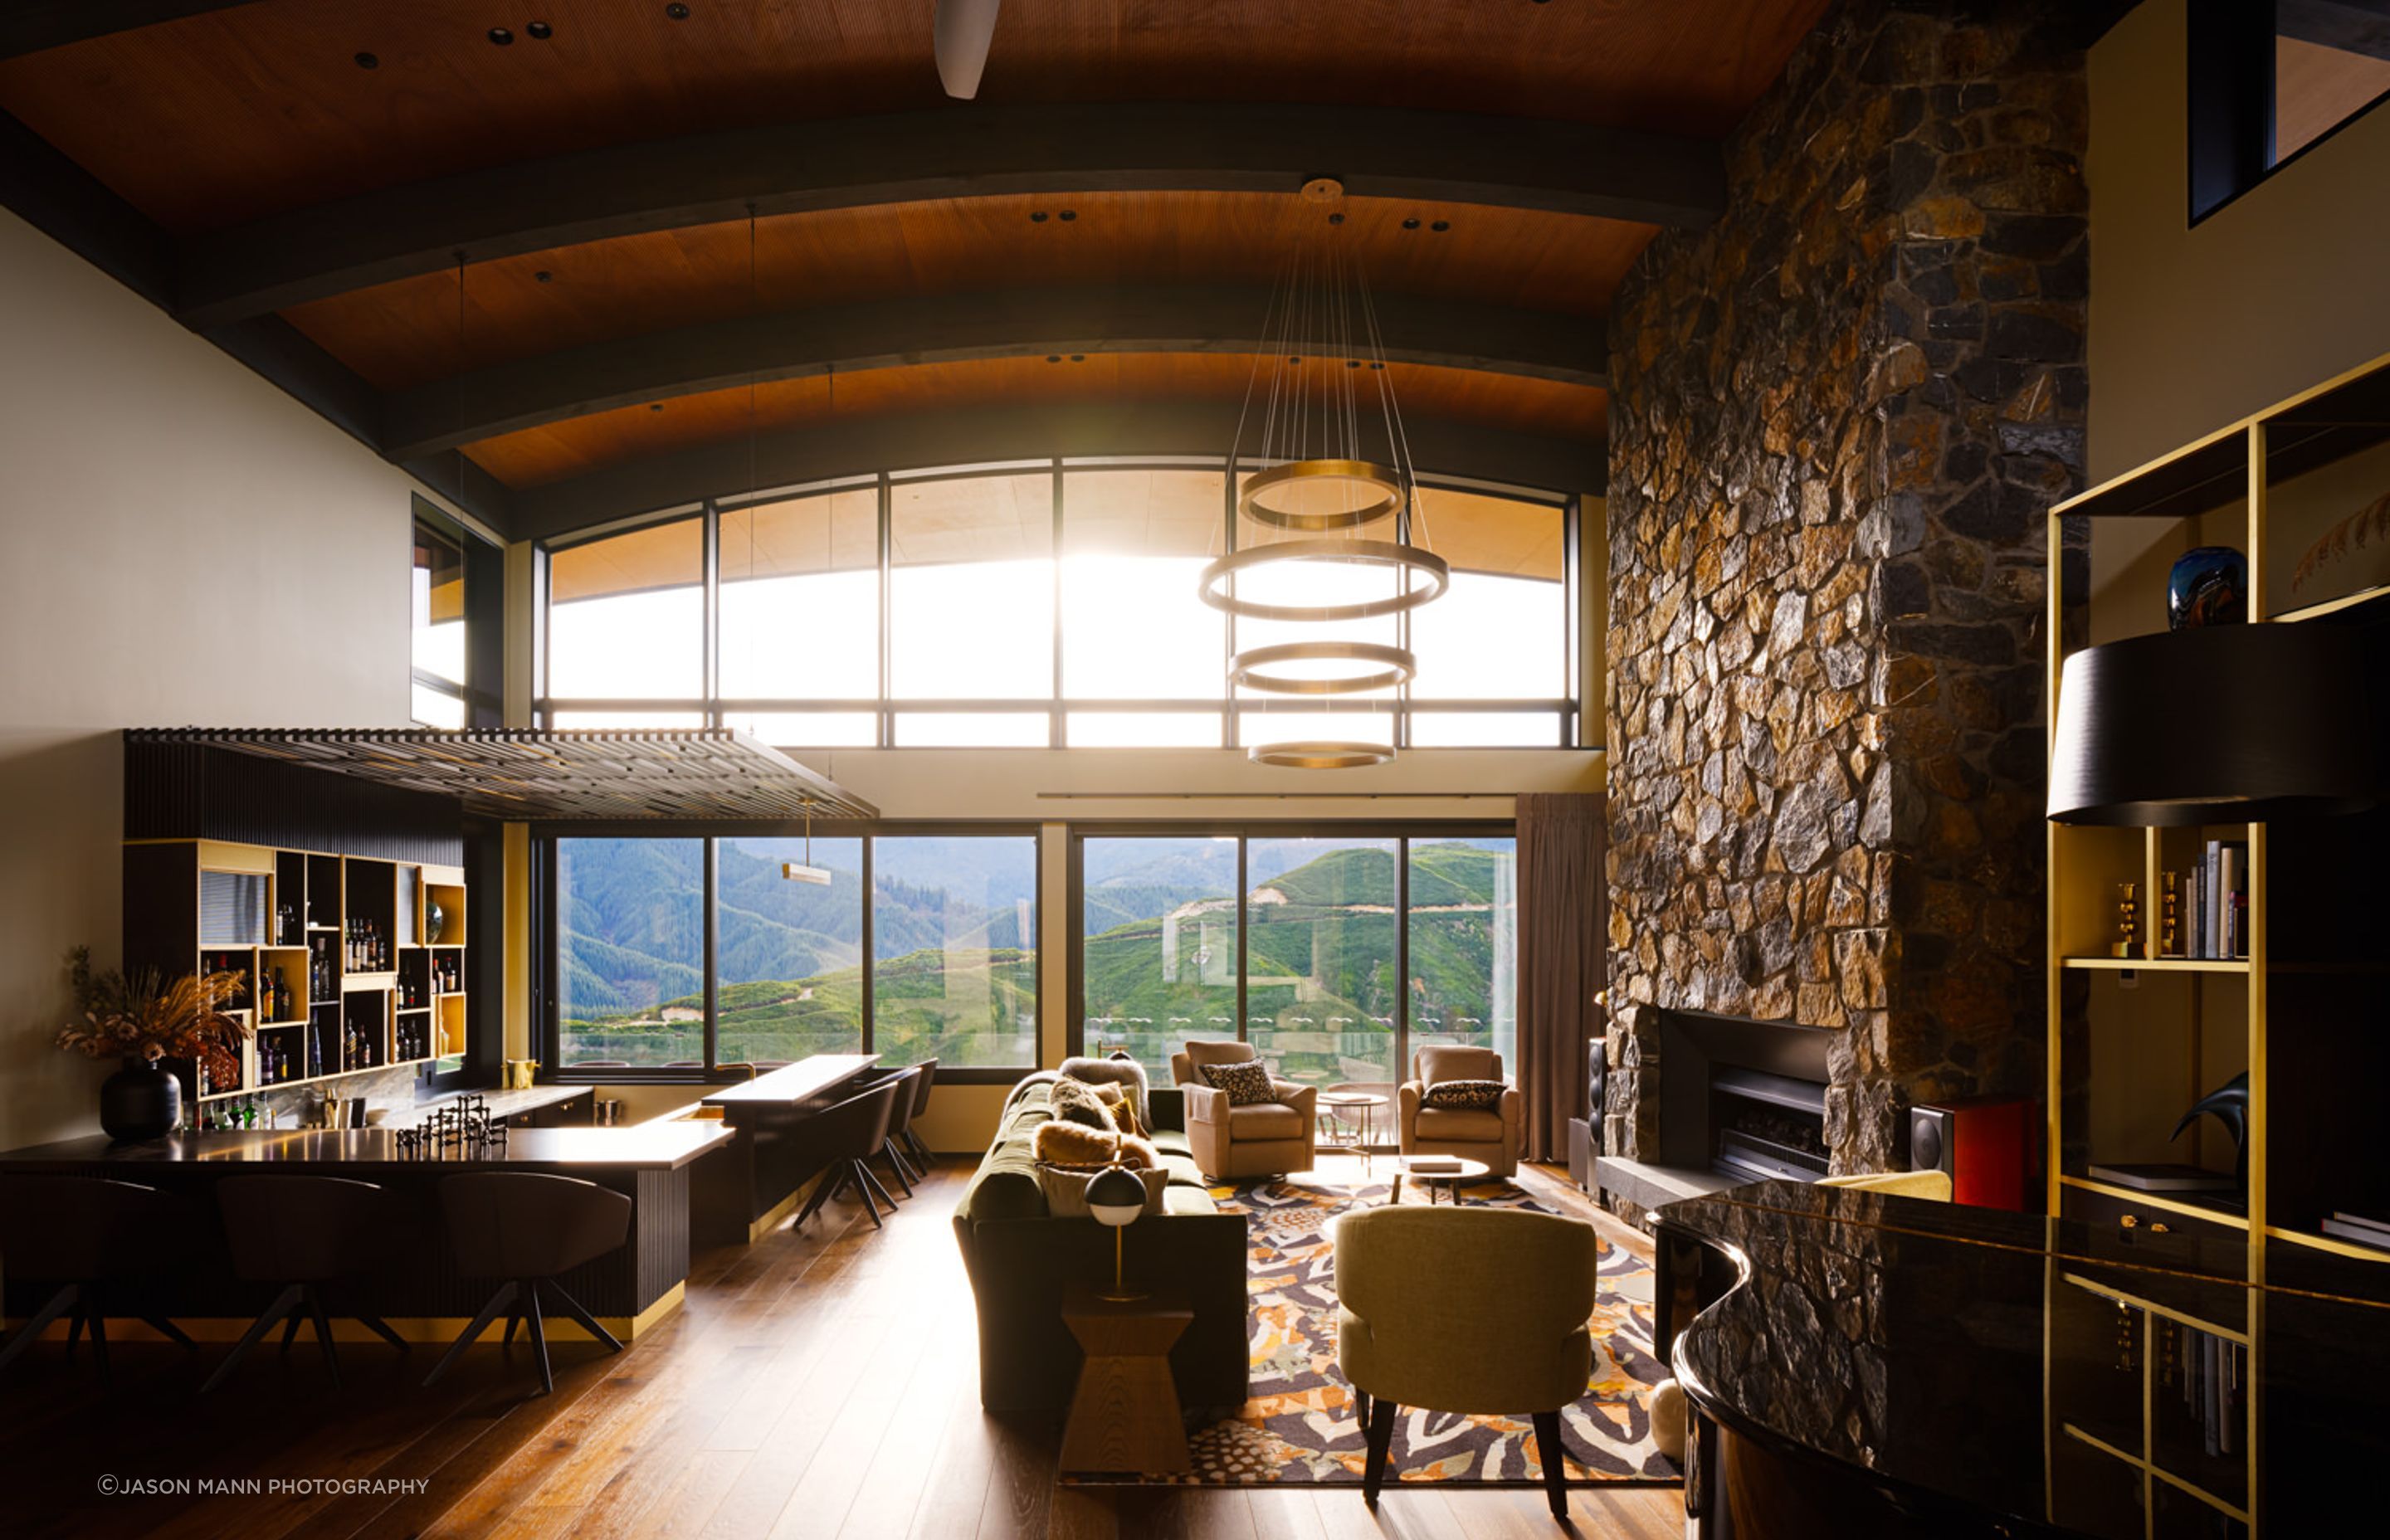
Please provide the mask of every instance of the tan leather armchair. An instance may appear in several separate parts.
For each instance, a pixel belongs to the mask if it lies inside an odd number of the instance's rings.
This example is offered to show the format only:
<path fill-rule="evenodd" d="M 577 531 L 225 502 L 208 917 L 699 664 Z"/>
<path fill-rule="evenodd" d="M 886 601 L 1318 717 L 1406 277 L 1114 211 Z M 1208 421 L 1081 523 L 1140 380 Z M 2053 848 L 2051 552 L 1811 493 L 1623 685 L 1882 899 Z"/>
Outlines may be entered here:
<path fill-rule="evenodd" d="M 1427 1087 L 1449 1080 L 1503 1080 L 1503 1057 L 1490 1049 L 1458 1045 L 1421 1047 L 1413 1054 L 1413 1077 L 1399 1088 L 1397 1117 L 1400 1154 L 1450 1155 L 1484 1161 L 1493 1175 L 1508 1177 L 1516 1173 L 1522 1143 L 1524 1101 L 1516 1086 L 1507 1088 L 1496 1110 L 1435 1108 L 1423 1105 Z"/>
<path fill-rule="evenodd" d="M 1255 1061 L 1255 1050 L 1244 1042 L 1189 1042 L 1171 1059 L 1174 1079 L 1183 1092 L 1189 1152 L 1206 1178 L 1222 1179 L 1311 1171 L 1316 1163 L 1316 1088 L 1271 1077 L 1282 1103 L 1232 1107 L 1226 1093 L 1210 1085 L 1200 1072 L 1200 1065 Z"/>
<path fill-rule="evenodd" d="M 1560 1415 L 1587 1392 L 1593 1357 L 1588 1320 L 1595 1305 L 1600 1242 L 1590 1224 L 1553 1215 L 1488 1207 L 1389 1205 L 1348 1210 L 1335 1220 L 1333 1269 L 1339 1300 L 1337 1353 L 1341 1373 L 1356 1393 L 1356 1412 L 1367 1436 L 1364 1500 L 1375 1505 L 1399 1407 L 1457 1414 L 1530 1414 L 1550 1510 L 1565 1521 L 1568 1509 Z"/>

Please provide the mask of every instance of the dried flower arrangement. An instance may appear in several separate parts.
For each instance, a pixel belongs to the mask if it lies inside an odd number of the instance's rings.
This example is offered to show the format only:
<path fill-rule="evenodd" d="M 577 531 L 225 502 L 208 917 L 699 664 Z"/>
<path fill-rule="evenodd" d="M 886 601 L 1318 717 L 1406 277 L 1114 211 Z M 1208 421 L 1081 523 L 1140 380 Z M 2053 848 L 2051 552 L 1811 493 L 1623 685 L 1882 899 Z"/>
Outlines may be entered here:
<path fill-rule="evenodd" d="M 227 1014 L 220 1007 L 238 995 L 243 982 L 237 973 L 187 974 L 168 981 L 157 969 L 93 970 L 87 946 L 71 949 L 66 958 L 79 1018 L 59 1031 L 56 1046 L 95 1059 L 121 1058 L 153 1064 L 164 1058 L 198 1059 L 205 1056 L 214 1067 L 238 1072 L 238 1049 L 252 1030 L 245 1020 Z"/>

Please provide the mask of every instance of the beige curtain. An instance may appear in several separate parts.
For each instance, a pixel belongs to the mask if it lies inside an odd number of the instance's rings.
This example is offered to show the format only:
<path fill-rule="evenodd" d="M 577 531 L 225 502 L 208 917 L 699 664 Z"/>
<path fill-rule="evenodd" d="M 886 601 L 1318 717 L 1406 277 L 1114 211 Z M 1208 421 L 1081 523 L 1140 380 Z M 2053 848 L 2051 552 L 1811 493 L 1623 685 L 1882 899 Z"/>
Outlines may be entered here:
<path fill-rule="evenodd" d="M 1522 794 L 1516 799 L 1519 923 L 1518 1077 L 1526 1112 L 1523 1156 L 1534 1160 L 1566 1161 L 1569 1120 L 1587 1113 L 1587 1045 L 1603 1031 L 1604 1014 L 1595 999 L 1606 983 L 1607 914 L 1605 798 L 1599 794 Z"/>

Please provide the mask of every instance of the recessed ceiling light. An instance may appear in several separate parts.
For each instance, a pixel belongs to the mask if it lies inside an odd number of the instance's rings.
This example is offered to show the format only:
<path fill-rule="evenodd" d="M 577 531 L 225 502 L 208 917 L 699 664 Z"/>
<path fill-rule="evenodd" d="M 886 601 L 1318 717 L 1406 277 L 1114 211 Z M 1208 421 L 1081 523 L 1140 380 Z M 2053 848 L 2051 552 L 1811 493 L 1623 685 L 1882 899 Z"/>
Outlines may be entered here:
<path fill-rule="evenodd" d="M 1420 227 L 1421 221 L 1416 217 L 1407 217 L 1401 222 L 1401 227 L 1406 230 L 1415 230 Z"/>
<path fill-rule="evenodd" d="M 1073 363 L 1084 363 L 1086 355 L 1083 353 L 1073 353 L 1071 357 Z"/>
<path fill-rule="evenodd" d="M 1347 367 L 1351 369 L 1357 369 L 1360 366 L 1361 361 L 1357 359 L 1346 360 Z"/>
<path fill-rule="evenodd" d="M 1448 231 L 1450 227 L 1449 221 L 1439 220 L 1433 223 L 1431 226 L 1432 232 L 1442 233 Z"/>
<path fill-rule="evenodd" d="M 660 402 L 649 404 L 651 412 L 660 413 L 664 410 L 664 404 Z"/>
<path fill-rule="evenodd" d="M 553 30 L 550 24 L 543 20 L 534 20 L 528 23 L 525 30 L 528 36 L 535 40 L 547 40 L 553 36 Z"/>
<path fill-rule="evenodd" d="M 685 20 L 690 17 L 690 6 L 676 0 L 664 6 L 664 12 L 669 19 L 676 20 Z"/>
<path fill-rule="evenodd" d="M 360 69 L 370 70 L 378 69 L 379 63 L 379 57 L 372 53 L 360 51 L 353 56 L 354 62 Z"/>
<path fill-rule="evenodd" d="M 1045 223 L 1049 216 L 1043 211 L 1033 211 L 1029 216 L 1032 223 Z"/>
<path fill-rule="evenodd" d="M 503 46 L 511 45 L 515 39 L 512 31 L 504 27 L 492 27 L 487 33 L 487 38 L 494 45 Z"/>
<path fill-rule="evenodd" d="M 536 281 L 544 284 L 551 282 L 553 278 L 553 272 L 546 270 L 538 270 L 534 276 Z"/>
<path fill-rule="evenodd" d="M 1047 357 L 1047 361 L 1050 364 L 1059 364 L 1061 360 L 1060 353 L 1049 353 Z"/>
<path fill-rule="evenodd" d="M 1332 225 L 1341 225 L 1344 221 L 1344 213 L 1341 212 L 1333 212 L 1329 215 L 1328 222 Z"/>
<path fill-rule="evenodd" d="M 1075 221 L 1076 213 L 1074 210 L 1066 209 L 1060 212 L 1059 216 L 1060 220 L 1066 223 Z"/>

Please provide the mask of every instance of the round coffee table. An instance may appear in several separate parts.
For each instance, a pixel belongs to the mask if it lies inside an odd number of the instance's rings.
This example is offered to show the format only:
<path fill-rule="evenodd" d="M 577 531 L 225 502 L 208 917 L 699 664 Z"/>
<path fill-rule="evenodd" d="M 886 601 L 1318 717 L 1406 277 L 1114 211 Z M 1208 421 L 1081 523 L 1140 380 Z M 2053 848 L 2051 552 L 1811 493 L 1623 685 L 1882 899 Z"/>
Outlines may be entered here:
<path fill-rule="evenodd" d="M 1436 1187 L 1441 1184 L 1450 1200 L 1457 1205 L 1460 1202 L 1459 1184 L 1484 1180 L 1490 1175 L 1490 1165 L 1484 1161 L 1459 1157 L 1412 1156 L 1395 1158 L 1396 1171 L 1391 1186 L 1389 1203 L 1400 1203 L 1403 1182 L 1407 1178 L 1420 1183 L 1428 1190 L 1431 1205 L 1436 1201 Z M 1417 1165 L 1423 1161 L 1440 1166 L 1450 1161 L 1450 1169 L 1418 1170 Z"/>
<path fill-rule="evenodd" d="M 1318 1135 L 1317 1149 L 1356 1155 L 1363 1161 L 1365 1172 L 1368 1170 L 1376 1111 L 1389 1104 L 1389 1097 L 1375 1093 L 1323 1090 L 1317 1098 Z"/>

